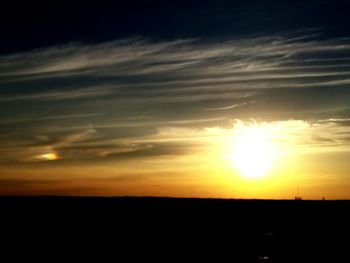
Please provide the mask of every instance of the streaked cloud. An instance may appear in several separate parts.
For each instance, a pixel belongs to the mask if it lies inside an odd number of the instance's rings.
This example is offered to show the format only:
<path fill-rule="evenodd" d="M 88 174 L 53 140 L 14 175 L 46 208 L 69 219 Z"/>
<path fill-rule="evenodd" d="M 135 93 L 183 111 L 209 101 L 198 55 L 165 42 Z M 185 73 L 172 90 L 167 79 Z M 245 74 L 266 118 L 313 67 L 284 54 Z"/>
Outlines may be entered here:
<path fill-rule="evenodd" d="M 95 45 L 71 44 L 0 57 L 0 101 L 1 105 L 0 120 L 0 155 L 3 163 L 50 161 L 54 163 L 79 160 L 91 160 L 95 161 L 110 160 L 118 161 L 150 157 L 179 156 L 200 149 L 212 140 L 234 135 L 235 119 L 247 123 L 251 121 L 284 127 L 283 132 L 288 133 L 300 124 L 307 139 L 298 143 L 304 147 L 348 145 L 348 139 L 345 134 L 349 131 L 350 102 L 350 92 L 347 88 L 350 82 L 350 40 L 346 38 L 326 40 L 312 34 L 304 35 L 289 34 L 285 35 L 216 41 L 195 39 L 181 39 L 174 41 L 156 41 L 137 38 L 114 41 Z"/>
<path fill-rule="evenodd" d="M 234 108 L 243 106 L 249 103 L 254 103 L 254 101 L 249 101 L 251 102 L 240 103 L 242 104 L 236 104 L 220 107 L 212 108 L 208 108 L 204 110 L 211 110 L 216 111 L 227 110 L 234 109 Z"/>

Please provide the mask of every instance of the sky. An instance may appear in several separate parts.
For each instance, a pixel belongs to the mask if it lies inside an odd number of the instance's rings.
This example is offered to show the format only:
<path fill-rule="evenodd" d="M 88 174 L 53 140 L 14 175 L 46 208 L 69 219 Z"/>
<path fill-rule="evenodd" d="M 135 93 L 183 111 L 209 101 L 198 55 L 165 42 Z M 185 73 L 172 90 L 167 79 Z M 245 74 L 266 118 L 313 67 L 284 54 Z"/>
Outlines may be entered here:
<path fill-rule="evenodd" d="M 0 195 L 149 196 L 235 198 L 293 199 L 297 194 L 306 199 L 350 199 L 350 32 L 349 1 L 343 1 L 189 1 L 132 1 L 93 1 L 89 3 L 81 1 L 51 1 L 45 4 L 11 2 L 3 7 L 0 21 Z"/>

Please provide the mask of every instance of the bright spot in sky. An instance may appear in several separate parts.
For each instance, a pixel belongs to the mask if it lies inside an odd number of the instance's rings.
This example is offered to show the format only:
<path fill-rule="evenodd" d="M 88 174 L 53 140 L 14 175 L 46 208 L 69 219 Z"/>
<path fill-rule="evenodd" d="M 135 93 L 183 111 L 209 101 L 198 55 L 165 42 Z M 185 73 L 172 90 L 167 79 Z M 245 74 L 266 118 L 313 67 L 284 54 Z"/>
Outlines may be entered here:
<path fill-rule="evenodd" d="M 54 152 L 49 152 L 51 153 L 47 153 L 36 156 L 37 159 L 50 161 L 55 160 L 59 159 L 58 158 L 58 155 Z"/>
<path fill-rule="evenodd" d="M 259 178 L 265 176 L 267 172 L 271 166 L 275 157 L 272 143 L 269 139 L 269 134 L 262 128 L 256 125 L 249 126 L 245 126 L 240 128 L 237 134 L 234 138 L 234 141 L 232 147 L 232 152 L 230 158 L 232 160 L 235 167 L 239 172 L 242 177 L 249 178 Z"/>

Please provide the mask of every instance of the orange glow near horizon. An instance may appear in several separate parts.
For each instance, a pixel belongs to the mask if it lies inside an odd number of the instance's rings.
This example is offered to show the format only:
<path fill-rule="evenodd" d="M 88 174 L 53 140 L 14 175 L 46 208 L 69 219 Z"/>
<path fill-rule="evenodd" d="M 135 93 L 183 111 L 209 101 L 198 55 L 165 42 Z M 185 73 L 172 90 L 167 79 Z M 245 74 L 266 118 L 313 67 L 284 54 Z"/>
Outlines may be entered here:
<path fill-rule="evenodd" d="M 149 145 L 148 149 L 159 143 L 177 143 L 190 146 L 188 151 L 180 154 L 155 156 L 151 158 L 139 156 L 117 160 L 103 161 L 95 160 L 82 164 L 78 162 L 66 162 L 67 156 L 58 151 L 39 149 L 32 159 L 25 159 L 16 166 L 8 165 L 1 170 L 2 184 L 9 186 L 1 190 L 0 195 L 11 194 L 59 195 L 146 196 L 194 197 L 293 199 L 300 187 L 303 199 L 321 199 L 323 195 L 328 199 L 347 198 L 349 184 L 347 178 L 348 170 L 347 163 L 349 152 L 345 146 L 337 146 L 320 145 L 319 141 L 313 142 L 314 134 L 326 136 L 328 132 L 338 132 L 333 126 L 311 125 L 302 121 L 292 121 L 274 122 L 236 121 L 231 128 L 184 129 L 176 128 L 159 129 L 159 133 L 132 141 L 137 145 Z"/>

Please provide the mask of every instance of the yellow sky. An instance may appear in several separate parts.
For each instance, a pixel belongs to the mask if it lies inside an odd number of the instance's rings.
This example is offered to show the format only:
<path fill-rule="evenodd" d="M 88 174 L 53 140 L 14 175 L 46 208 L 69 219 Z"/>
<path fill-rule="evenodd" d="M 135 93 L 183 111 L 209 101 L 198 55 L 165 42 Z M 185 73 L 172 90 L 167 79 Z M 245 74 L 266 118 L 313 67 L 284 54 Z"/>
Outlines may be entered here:
<path fill-rule="evenodd" d="M 33 162 L 6 166 L 1 170 L 2 194 L 103 195 L 111 196 L 118 195 L 195 197 L 250 198 L 267 198 L 290 199 L 299 193 L 304 199 L 320 199 L 324 196 L 328 199 L 342 199 L 349 198 L 350 181 L 347 176 L 349 171 L 348 161 L 350 156 L 348 145 L 332 143 L 322 138 L 334 137 L 341 141 L 342 127 L 330 122 L 309 123 L 297 120 L 276 122 L 235 121 L 230 128 L 217 128 L 194 129 L 168 127 L 161 129 L 155 134 L 139 139 L 133 139 L 133 143 L 138 144 L 166 142 L 166 143 L 181 142 L 188 146 L 186 152 L 176 155 L 164 155 L 104 162 L 67 162 L 55 152 L 50 152 L 33 155 Z M 245 154 L 253 170 L 257 163 L 265 160 L 266 149 L 259 149 L 259 142 L 253 139 L 257 135 L 262 137 L 273 153 L 273 158 L 258 177 L 246 175 L 232 156 L 238 146 L 245 150 Z M 249 140 L 253 129 L 254 133 L 252 144 Z M 338 137 L 333 135 L 339 133 Z"/>

